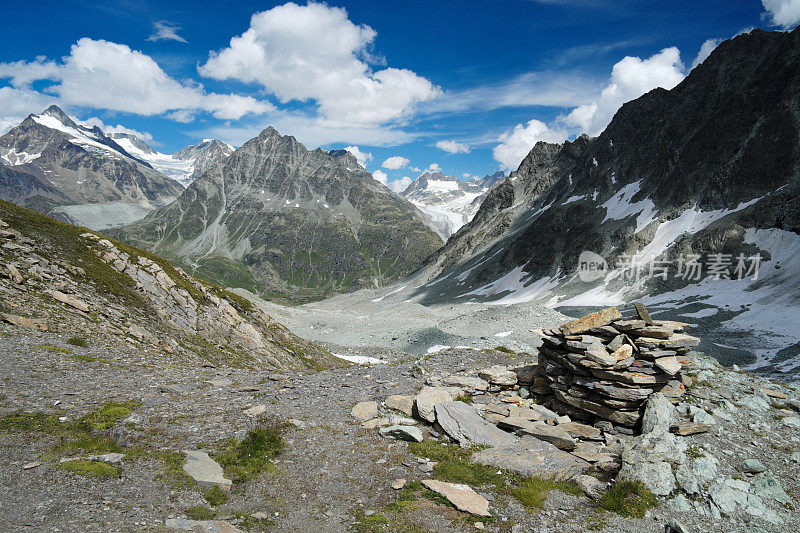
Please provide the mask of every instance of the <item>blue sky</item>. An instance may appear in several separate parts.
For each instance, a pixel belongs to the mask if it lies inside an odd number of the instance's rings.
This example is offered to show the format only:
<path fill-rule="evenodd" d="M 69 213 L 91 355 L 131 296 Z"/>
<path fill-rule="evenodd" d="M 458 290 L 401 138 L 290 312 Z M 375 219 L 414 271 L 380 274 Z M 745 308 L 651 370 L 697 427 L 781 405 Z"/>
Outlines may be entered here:
<path fill-rule="evenodd" d="M 0 25 L 4 43 L 0 51 L 0 128 L 3 132 L 29 114 L 56 102 L 77 118 L 109 128 L 125 127 L 139 132 L 158 150 L 170 153 L 205 137 L 217 137 L 238 146 L 270 124 L 311 147 L 349 148 L 356 153 L 369 154 L 363 163 L 382 180 L 413 178 L 430 166 L 461 177 L 513 169 L 537 140 L 559 142 L 583 133 L 598 134 L 621 103 L 658 86 L 672 87 L 720 41 L 752 28 L 788 29 L 800 22 L 800 4 L 797 0 L 657 2 L 586 0 L 367 1 L 320 4 L 259 2 L 156 2 L 140 1 L 7 3 Z"/>

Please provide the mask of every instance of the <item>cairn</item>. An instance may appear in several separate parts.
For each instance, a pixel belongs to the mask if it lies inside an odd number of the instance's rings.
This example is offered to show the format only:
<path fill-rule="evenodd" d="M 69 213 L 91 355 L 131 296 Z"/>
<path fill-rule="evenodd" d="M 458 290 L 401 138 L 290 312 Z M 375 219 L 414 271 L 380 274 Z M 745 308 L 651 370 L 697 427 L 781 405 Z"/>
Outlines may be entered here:
<path fill-rule="evenodd" d="M 531 391 L 549 398 L 552 410 L 591 423 L 606 421 L 629 433 L 639 424 L 647 399 L 655 392 L 662 392 L 672 403 L 677 403 L 685 392 L 681 372 L 684 365 L 691 364 L 686 357 L 689 351 L 700 343 L 700 339 L 683 333 L 688 324 L 672 321 L 652 320 L 642 304 L 636 304 L 638 319 L 624 320 L 618 309 L 609 308 L 567 323 L 556 329 L 546 329 L 539 355 L 538 376 Z"/>

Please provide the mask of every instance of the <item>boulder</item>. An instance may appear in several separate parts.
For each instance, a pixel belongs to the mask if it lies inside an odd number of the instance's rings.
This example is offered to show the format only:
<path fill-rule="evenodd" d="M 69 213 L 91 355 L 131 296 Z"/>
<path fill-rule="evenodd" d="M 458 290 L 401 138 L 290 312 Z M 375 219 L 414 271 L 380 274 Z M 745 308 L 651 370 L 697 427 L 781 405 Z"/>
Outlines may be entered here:
<path fill-rule="evenodd" d="M 434 387 L 424 386 L 414 399 L 414 404 L 418 416 L 425 421 L 432 423 L 436 421 L 435 406 L 439 403 L 453 400 L 454 396 L 452 389 L 440 387 Z"/>
<path fill-rule="evenodd" d="M 413 413 L 414 395 L 393 395 L 386 398 L 385 404 L 387 408 L 399 411 L 410 417 Z"/>
<path fill-rule="evenodd" d="M 444 401 L 436 404 L 435 409 L 436 421 L 446 433 L 462 446 L 468 446 L 474 444 L 496 446 L 513 443 L 516 439 L 511 435 L 501 430 L 482 418 L 472 406 L 459 401 Z"/>
<path fill-rule="evenodd" d="M 588 497 L 593 500 L 598 500 L 606 489 L 607 484 L 594 477 L 586 475 L 578 475 L 573 479 Z"/>
<path fill-rule="evenodd" d="M 498 446 L 480 451 L 471 456 L 471 461 L 511 471 L 527 477 L 538 477 L 562 481 L 571 479 L 588 471 L 590 467 L 589 463 L 557 448 L 551 444 L 533 437 L 525 436 L 515 443 Z"/>
<path fill-rule="evenodd" d="M 513 371 L 502 365 L 496 365 L 484 369 L 479 372 L 479 377 L 491 384 L 501 386 L 514 386 L 517 382 L 517 374 Z"/>
<path fill-rule="evenodd" d="M 576 446 L 574 439 L 563 429 L 559 426 L 551 426 L 541 422 L 532 422 L 524 427 L 520 428 L 520 432 L 550 443 L 560 449 L 568 451 L 574 450 Z"/>
<path fill-rule="evenodd" d="M 662 393 L 653 393 L 648 400 L 642 420 L 642 433 L 645 434 L 656 431 L 667 432 L 673 423 L 675 415 L 675 410 L 672 404 L 666 398 Z"/>

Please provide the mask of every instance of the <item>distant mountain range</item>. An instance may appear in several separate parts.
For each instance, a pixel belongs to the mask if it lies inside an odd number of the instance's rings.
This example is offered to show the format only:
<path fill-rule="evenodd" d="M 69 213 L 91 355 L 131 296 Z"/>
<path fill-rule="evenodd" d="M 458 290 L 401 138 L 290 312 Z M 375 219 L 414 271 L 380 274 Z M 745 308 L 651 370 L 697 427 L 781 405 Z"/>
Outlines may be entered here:
<path fill-rule="evenodd" d="M 202 275 L 224 285 L 249 288 L 267 297 L 295 302 L 318 299 L 330 294 L 371 286 L 380 286 L 405 276 L 421 266 L 426 258 L 442 245 L 442 239 L 428 227 L 426 218 L 411 204 L 378 182 L 346 151 L 308 150 L 292 137 L 282 135 L 270 127 L 235 151 L 220 164 L 209 169 L 192 183 L 172 204 L 155 210 L 142 220 L 113 232 L 123 239 L 166 256 Z"/>
<path fill-rule="evenodd" d="M 800 322 L 796 317 L 800 301 L 800 178 L 800 31 L 770 32 L 755 30 L 722 43 L 673 90 L 656 89 L 622 107 L 604 132 L 596 138 L 582 137 L 562 145 L 538 143 L 512 175 L 490 191 L 474 218 L 437 253 L 426 269 L 429 282 L 420 292 L 425 303 L 479 300 L 505 304 L 535 300 L 560 308 L 617 305 L 639 298 L 652 305 L 654 314 L 703 324 L 701 337 L 718 344 L 713 348 L 723 362 L 745 364 L 778 372 L 790 372 L 800 364 Z"/>
<path fill-rule="evenodd" d="M 500 172 L 480 178 L 472 178 L 468 180 L 460 180 L 453 176 L 447 176 L 440 172 L 425 172 L 414 181 L 400 194 L 420 209 L 430 221 L 431 225 L 442 238 L 446 240 L 472 219 L 490 188 L 504 178 L 504 174 Z"/>
<path fill-rule="evenodd" d="M 125 133 L 105 133 L 97 126 L 90 128 L 78 124 L 55 105 L 38 115 L 31 115 L 0 138 L 0 198 L 34 209 L 57 218 L 95 229 L 102 229 L 129 223 L 139 219 L 153 209 L 167 204 L 176 198 L 193 178 L 230 155 L 234 148 L 218 140 L 205 140 L 169 156 L 157 153 L 139 138 Z"/>

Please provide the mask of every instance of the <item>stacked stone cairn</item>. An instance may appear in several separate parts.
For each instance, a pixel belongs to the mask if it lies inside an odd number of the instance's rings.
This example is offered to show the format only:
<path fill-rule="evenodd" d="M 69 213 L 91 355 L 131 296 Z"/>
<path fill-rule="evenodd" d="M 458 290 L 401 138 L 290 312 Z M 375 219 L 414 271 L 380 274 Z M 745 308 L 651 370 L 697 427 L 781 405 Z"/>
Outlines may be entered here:
<path fill-rule="evenodd" d="M 621 432 L 632 433 L 640 423 L 646 402 L 652 393 L 661 392 L 673 403 L 677 403 L 685 392 L 681 372 L 683 366 L 692 364 L 687 357 L 688 352 L 700 343 L 700 339 L 683 333 L 688 324 L 672 321 L 652 320 L 643 304 L 635 304 L 638 318 L 625 320 L 617 308 L 609 308 L 567 323 L 556 329 L 546 329 L 539 352 L 538 374 L 530 391 L 546 398 L 552 410 L 598 426 L 610 423 Z"/>

